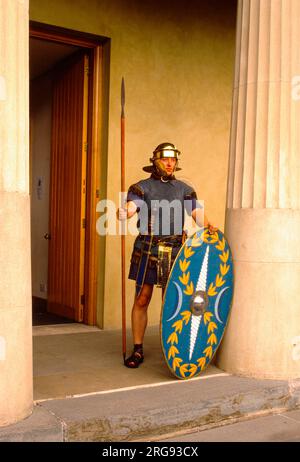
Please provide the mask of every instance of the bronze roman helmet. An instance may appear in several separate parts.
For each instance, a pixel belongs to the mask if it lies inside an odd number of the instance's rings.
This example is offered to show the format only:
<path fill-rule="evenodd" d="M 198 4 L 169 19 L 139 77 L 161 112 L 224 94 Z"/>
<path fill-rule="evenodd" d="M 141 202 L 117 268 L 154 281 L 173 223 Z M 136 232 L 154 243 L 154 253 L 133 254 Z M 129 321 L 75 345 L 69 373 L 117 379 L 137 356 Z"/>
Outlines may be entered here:
<path fill-rule="evenodd" d="M 149 159 L 152 164 L 143 168 L 143 170 L 149 173 L 153 173 L 159 176 L 164 176 L 165 172 L 161 168 L 159 164 L 159 159 L 165 158 L 172 157 L 176 159 L 176 163 L 174 171 L 182 170 L 178 166 L 178 156 L 180 155 L 180 151 L 176 148 L 174 144 L 166 142 L 158 145 L 153 152 L 153 156 Z"/>

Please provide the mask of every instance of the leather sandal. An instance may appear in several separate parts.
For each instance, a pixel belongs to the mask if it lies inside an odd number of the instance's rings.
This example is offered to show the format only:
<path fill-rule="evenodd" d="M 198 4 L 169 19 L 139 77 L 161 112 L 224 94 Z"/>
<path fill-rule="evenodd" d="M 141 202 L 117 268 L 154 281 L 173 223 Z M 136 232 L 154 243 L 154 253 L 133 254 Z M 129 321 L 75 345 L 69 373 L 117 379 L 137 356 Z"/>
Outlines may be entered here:
<path fill-rule="evenodd" d="M 143 362 L 144 358 L 144 356 L 142 352 L 140 351 L 133 351 L 132 355 L 125 360 L 125 366 L 129 368 L 138 368 L 141 363 Z"/>

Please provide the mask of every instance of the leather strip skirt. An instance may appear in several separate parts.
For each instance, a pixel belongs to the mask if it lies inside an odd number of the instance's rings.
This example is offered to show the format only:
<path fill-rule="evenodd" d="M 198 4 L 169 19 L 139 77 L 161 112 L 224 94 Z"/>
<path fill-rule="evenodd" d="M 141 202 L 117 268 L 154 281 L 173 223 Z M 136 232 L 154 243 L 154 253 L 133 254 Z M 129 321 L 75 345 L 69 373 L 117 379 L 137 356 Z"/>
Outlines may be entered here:
<path fill-rule="evenodd" d="M 148 284 L 153 285 L 157 284 L 157 272 L 158 250 L 158 246 L 159 242 L 163 242 L 164 239 L 159 239 L 155 238 L 154 244 L 151 250 L 151 254 L 149 257 L 148 263 L 145 276 L 144 283 Z M 137 275 L 139 266 L 139 262 L 141 257 L 141 240 L 140 236 L 138 236 L 135 243 L 131 258 L 129 273 L 128 278 L 134 280 L 136 280 Z M 173 263 L 181 247 L 181 239 L 166 239 L 165 241 L 172 243 L 172 255 L 171 262 Z"/>

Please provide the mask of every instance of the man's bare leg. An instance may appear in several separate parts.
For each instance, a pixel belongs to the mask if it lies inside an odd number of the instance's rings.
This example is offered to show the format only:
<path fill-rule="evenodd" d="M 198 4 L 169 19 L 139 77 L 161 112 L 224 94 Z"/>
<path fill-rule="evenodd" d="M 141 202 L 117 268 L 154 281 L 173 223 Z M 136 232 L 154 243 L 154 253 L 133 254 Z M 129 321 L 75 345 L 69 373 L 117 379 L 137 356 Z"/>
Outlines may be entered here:
<path fill-rule="evenodd" d="M 133 340 L 134 344 L 143 344 L 144 336 L 147 325 L 148 318 L 147 311 L 152 296 L 153 290 L 153 285 L 145 284 L 144 285 L 140 294 L 139 297 L 136 297 L 134 303 L 132 311 L 132 328 Z"/>
<path fill-rule="evenodd" d="M 132 329 L 134 348 L 133 352 L 131 356 L 125 360 L 125 365 L 130 368 L 137 368 L 144 358 L 143 351 L 143 342 L 148 319 L 147 312 L 148 307 L 152 296 L 153 289 L 153 285 L 145 284 L 144 285 L 140 294 L 139 297 L 136 297 L 134 303 L 132 311 Z"/>

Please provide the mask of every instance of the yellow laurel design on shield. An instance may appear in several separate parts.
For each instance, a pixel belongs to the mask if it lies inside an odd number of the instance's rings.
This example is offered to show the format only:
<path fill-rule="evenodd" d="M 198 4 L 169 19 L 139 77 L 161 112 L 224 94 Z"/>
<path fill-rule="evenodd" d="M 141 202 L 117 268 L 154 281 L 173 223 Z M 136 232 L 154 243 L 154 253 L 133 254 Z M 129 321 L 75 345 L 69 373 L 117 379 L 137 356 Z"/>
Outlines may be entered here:
<path fill-rule="evenodd" d="M 204 231 L 202 235 L 203 241 L 209 244 L 212 243 L 216 243 L 215 248 L 220 251 L 219 257 L 221 261 L 219 268 L 219 272 L 216 276 L 215 283 L 211 283 L 209 287 L 207 292 L 210 297 L 217 295 L 217 288 L 222 287 L 225 283 L 225 279 L 223 278 L 228 272 L 230 268 L 230 264 L 227 264 L 229 257 L 229 249 L 225 252 L 226 243 L 225 238 L 219 239 L 217 232 L 209 235 L 208 231 Z M 197 360 L 199 368 L 203 371 L 205 367 L 207 362 L 207 357 L 210 361 L 214 353 L 213 349 L 213 345 L 217 345 L 218 341 L 216 334 L 214 332 L 217 328 L 217 324 L 210 319 L 215 316 L 209 312 L 204 313 L 204 324 L 207 325 L 207 335 L 208 333 L 207 347 L 203 351 L 203 355 Z M 216 234 L 218 238 L 216 240 Z"/>
<path fill-rule="evenodd" d="M 207 292 L 210 297 L 217 295 L 217 288 L 221 287 L 225 284 L 225 280 L 223 278 L 228 272 L 231 266 L 227 264 L 229 257 L 229 249 L 225 251 L 226 242 L 224 237 L 221 239 L 219 239 L 217 231 L 210 236 L 206 229 L 202 234 L 202 238 L 204 242 L 209 244 L 213 243 L 217 243 L 215 248 L 220 251 L 219 257 L 222 263 L 220 263 L 219 272 L 216 277 L 215 282 L 210 284 Z M 216 239 L 217 236 L 217 241 Z"/>
<path fill-rule="evenodd" d="M 181 318 L 172 324 L 173 331 L 166 342 L 170 345 L 168 352 L 168 361 L 173 357 L 172 368 L 175 372 L 178 368 L 181 377 L 187 379 L 193 377 L 199 368 L 202 372 L 207 365 L 207 359 L 211 360 L 214 353 L 214 346 L 218 344 L 217 336 L 215 332 L 218 328 L 214 320 L 214 314 L 211 312 L 205 312 L 203 316 L 204 323 L 207 328 L 207 333 L 208 337 L 206 346 L 202 353 L 201 357 L 197 359 L 197 364 L 191 363 L 184 363 L 177 346 L 179 338 L 185 326 L 189 324 L 192 314 L 190 310 L 180 312 Z M 226 243 L 225 238 L 220 239 L 217 231 L 211 235 L 206 228 L 201 235 L 193 236 L 190 247 L 185 246 L 183 253 L 185 257 L 179 260 L 179 266 L 182 274 L 179 276 L 179 280 L 184 287 L 183 292 L 187 295 L 192 295 L 194 292 L 194 285 L 190 278 L 190 272 L 187 271 L 189 267 L 190 263 L 189 259 L 194 255 L 193 247 L 199 247 L 204 242 L 214 246 L 220 252 L 219 257 L 221 262 L 219 267 L 219 271 L 214 282 L 210 284 L 207 292 L 210 297 L 217 295 L 218 289 L 225 284 L 225 277 L 231 266 L 227 264 L 229 257 L 229 250 L 225 251 Z"/>

